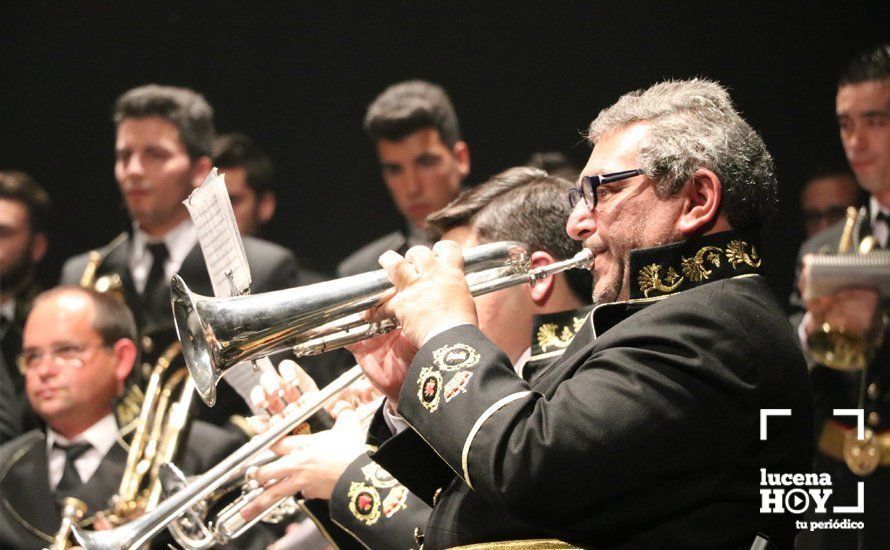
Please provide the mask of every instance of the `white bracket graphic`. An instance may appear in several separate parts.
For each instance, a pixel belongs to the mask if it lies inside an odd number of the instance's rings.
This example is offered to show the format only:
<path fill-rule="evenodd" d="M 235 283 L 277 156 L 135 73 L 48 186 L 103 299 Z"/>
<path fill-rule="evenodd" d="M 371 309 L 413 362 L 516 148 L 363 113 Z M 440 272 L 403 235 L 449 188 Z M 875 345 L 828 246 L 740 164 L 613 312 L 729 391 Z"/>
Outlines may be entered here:
<path fill-rule="evenodd" d="M 792 410 L 787 408 L 785 409 L 760 409 L 760 440 L 764 442 L 767 438 L 767 417 L 772 416 L 792 416 Z"/>
<path fill-rule="evenodd" d="M 864 430 L 864 409 L 833 409 L 833 416 L 855 416 L 857 419 L 857 439 L 861 441 L 865 439 Z"/>

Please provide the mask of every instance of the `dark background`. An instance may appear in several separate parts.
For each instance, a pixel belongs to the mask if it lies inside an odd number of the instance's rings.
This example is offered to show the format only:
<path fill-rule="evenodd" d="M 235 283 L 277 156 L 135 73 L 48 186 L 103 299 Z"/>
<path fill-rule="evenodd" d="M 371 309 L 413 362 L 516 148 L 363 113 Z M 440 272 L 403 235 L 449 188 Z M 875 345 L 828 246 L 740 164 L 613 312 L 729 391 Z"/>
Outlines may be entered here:
<path fill-rule="evenodd" d="M 790 290 L 795 252 L 802 236 L 797 197 L 802 180 L 815 164 L 843 159 L 832 114 L 837 73 L 854 53 L 888 38 L 888 10 L 883 2 L 852 2 L 848 6 L 817 9 L 818 3 L 680 2 L 627 2 L 613 7 L 604 2 L 389 2 L 189 3 L 147 6 L 127 3 L 21 3 L 3 8 L 0 63 L 0 168 L 25 170 L 45 185 L 57 204 L 51 252 L 40 273 L 43 283 L 52 283 L 66 257 L 107 242 L 127 226 L 113 175 L 112 102 L 126 89 L 149 82 L 187 86 L 202 92 L 216 109 L 217 130 L 247 132 L 270 152 L 279 174 L 279 210 L 268 237 L 287 246 L 318 269 L 332 271 L 339 259 L 364 243 L 397 227 L 400 220 L 377 173 L 374 151 L 361 130 L 365 106 L 387 85 L 408 78 L 425 78 L 444 85 L 452 97 L 472 153 L 471 184 L 523 161 L 535 150 L 559 150 L 583 166 L 589 151 L 580 134 L 599 111 L 625 92 L 671 77 L 707 76 L 727 84 L 748 121 L 761 132 L 779 167 L 781 209 L 766 229 L 764 247 L 772 286 L 783 296 Z"/>

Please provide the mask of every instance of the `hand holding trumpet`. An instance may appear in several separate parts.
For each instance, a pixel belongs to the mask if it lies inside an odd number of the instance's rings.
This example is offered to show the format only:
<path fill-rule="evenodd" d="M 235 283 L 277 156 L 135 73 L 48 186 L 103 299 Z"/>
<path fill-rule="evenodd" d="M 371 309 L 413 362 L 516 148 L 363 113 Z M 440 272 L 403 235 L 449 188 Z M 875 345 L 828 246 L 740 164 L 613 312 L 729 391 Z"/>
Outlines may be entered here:
<path fill-rule="evenodd" d="M 372 320 L 396 318 L 402 329 L 348 346 L 370 381 L 391 401 L 393 406 L 397 405 L 399 392 L 412 360 L 418 349 L 432 337 L 448 329 L 464 324 L 478 325 L 474 300 L 466 280 L 462 250 L 453 241 L 439 241 L 432 249 L 421 246 L 411 247 L 403 257 L 391 250 L 381 255 L 379 261 L 393 285 L 394 295 L 371 311 Z"/>
<path fill-rule="evenodd" d="M 343 391 L 337 400 L 327 406 L 328 412 L 337 419 L 334 426 L 329 430 L 313 434 L 287 436 L 270 448 L 282 458 L 251 471 L 248 476 L 264 487 L 263 493 L 241 511 L 242 516 L 248 521 L 282 498 L 299 493 L 306 498 L 329 499 L 339 477 L 356 457 L 365 452 L 365 432 L 354 409 L 371 401 L 375 396 L 368 386 L 360 384 Z M 281 421 L 282 417 L 316 395 L 318 390 L 311 378 L 293 361 L 283 361 L 279 368 L 279 376 L 265 374 L 260 385 L 254 388 L 251 397 L 255 404 L 267 410 L 270 415 L 251 417 L 251 426 L 259 432 L 265 431 L 269 426 Z"/>

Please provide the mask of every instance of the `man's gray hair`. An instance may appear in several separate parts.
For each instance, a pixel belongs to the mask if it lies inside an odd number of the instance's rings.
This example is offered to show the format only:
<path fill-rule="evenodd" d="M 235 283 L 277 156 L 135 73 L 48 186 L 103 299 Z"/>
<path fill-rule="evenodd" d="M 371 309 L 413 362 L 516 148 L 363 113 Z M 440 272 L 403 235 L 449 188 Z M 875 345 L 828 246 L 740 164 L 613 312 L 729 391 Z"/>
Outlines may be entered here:
<path fill-rule="evenodd" d="M 718 83 L 705 79 L 697 78 L 683 81 L 669 81 L 656 84 L 645 90 L 638 90 L 624 95 L 613 105 L 600 112 L 589 128 L 588 139 L 594 145 L 604 135 L 640 122 L 649 125 L 649 131 L 641 144 L 638 162 L 645 175 L 654 180 L 659 197 L 675 195 L 699 168 L 710 169 L 719 177 L 723 187 L 721 208 L 734 228 L 739 229 L 761 225 L 777 206 L 777 183 L 774 173 L 774 163 L 762 139 L 740 115 L 725 88 Z"/>

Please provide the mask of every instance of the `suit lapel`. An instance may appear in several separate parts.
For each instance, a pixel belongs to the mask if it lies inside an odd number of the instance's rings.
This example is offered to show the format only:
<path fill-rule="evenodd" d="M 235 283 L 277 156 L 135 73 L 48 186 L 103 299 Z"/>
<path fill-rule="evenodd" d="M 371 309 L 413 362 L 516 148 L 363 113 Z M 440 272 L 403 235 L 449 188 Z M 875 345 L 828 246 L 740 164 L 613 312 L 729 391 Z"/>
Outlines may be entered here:
<path fill-rule="evenodd" d="M 132 239 L 128 236 L 121 244 L 106 251 L 106 255 L 98 271 L 99 276 L 113 274 L 118 274 L 121 280 L 125 300 L 137 318 L 138 323 L 141 327 L 142 314 L 141 299 L 135 287 L 129 265 L 129 260 L 132 247 Z"/>
<path fill-rule="evenodd" d="M 41 433 L 11 457 L 6 476 L 0 481 L 3 505 L 9 508 L 24 522 L 50 536 L 59 529 L 60 519 L 55 504 L 55 498 L 49 487 L 48 474 L 48 466 L 45 439 L 45 435 Z"/>
<path fill-rule="evenodd" d="M 192 291 L 204 295 L 213 295 L 212 284 L 207 269 L 200 244 L 196 244 L 185 258 L 178 272 L 178 273 L 186 283 Z"/>

